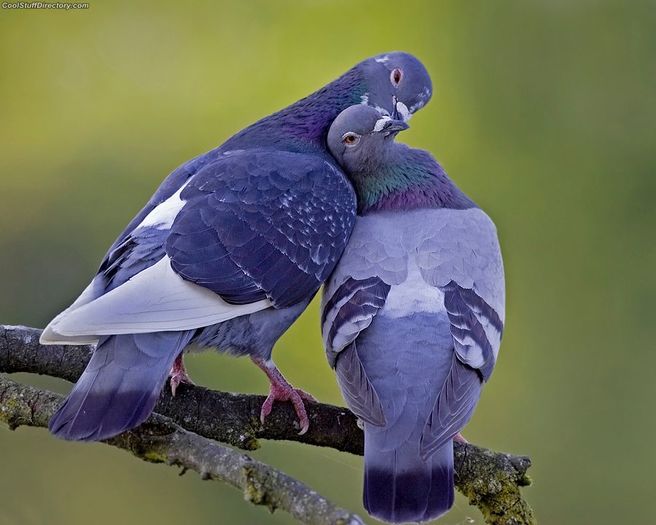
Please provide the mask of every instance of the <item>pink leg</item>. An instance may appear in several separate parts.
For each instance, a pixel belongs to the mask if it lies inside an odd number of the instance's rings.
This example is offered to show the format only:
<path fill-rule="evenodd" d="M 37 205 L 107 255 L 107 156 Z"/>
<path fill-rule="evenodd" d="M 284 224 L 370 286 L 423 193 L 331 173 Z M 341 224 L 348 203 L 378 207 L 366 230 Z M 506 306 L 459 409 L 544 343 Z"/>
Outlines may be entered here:
<path fill-rule="evenodd" d="M 269 394 L 261 408 L 260 419 L 263 425 L 266 418 L 271 412 L 275 401 L 291 401 L 298 417 L 301 429 L 299 435 L 305 434 L 309 427 L 309 421 L 305 407 L 304 401 L 316 402 L 316 399 L 311 395 L 299 389 L 294 388 L 284 377 L 274 364 L 272 360 L 265 360 L 261 358 L 251 357 L 252 361 L 266 374 L 270 381 L 270 389 Z"/>
<path fill-rule="evenodd" d="M 464 444 L 468 444 L 468 442 L 460 432 L 458 432 L 453 438 L 454 441 L 457 442 Z"/>
<path fill-rule="evenodd" d="M 176 395 L 176 391 L 180 383 L 184 383 L 193 385 L 194 384 L 188 375 L 184 365 L 183 358 L 183 353 L 180 353 L 174 362 L 170 372 L 170 386 L 172 395 L 175 396 Z"/>

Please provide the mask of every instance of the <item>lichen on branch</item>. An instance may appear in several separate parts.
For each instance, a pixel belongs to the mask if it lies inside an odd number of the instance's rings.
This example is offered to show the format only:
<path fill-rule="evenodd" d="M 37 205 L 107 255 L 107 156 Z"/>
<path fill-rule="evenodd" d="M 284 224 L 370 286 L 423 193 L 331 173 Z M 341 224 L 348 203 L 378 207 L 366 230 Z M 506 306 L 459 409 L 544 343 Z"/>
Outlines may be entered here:
<path fill-rule="evenodd" d="M 264 505 L 271 510 L 284 509 L 302 523 L 322 525 L 364 525 L 363 520 L 356 515 L 336 506 L 304 484 L 294 479 L 277 469 L 253 459 L 247 455 L 183 429 L 164 416 L 153 414 L 145 423 L 106 442 L 111 445 L 128 451 L 140 459 L 155 463 L 166 463 L 199 473 L 203 479 L 210 479 L 223 481 L 241 490 L 246 500 L 257 505 Z M 15 382 L 0 375 L 0 420 L 13 429 L 23 426 L 45 427 L 63 399 L 60 395 Z"/>

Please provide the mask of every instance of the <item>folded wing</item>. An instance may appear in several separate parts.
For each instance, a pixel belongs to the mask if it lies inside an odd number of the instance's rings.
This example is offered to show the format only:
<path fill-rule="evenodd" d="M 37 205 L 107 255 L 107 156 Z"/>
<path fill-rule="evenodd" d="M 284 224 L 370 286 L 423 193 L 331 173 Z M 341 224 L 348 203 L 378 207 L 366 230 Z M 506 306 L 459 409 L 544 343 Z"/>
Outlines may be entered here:
<path fill-rule="evenodd" d="M 166 249 L 175 271 L 185 279 L 212 290 L 230 303 L 241 305 L 268 298 L 276 308 L 291 306 L 314 294 L 332 271 L 343 251 L 354 224 L 355 214 L 355 199 L 352 188 L 342 173 L 331 163 L 320 156 L 270 150 L 260 150 L 235 154 L 200 171 L 183 191 L 181 196 L 187 203 L 176 219 L 166 243 Z"/>
<path fill-rule="evenodd" d="M 102 335 L 193 329 L 214 324 L 271 307 L 281 308 L 295 304 L 311 296 L 330 273 L 342 252 L 352 229 L 355 213 L 355 201 L 352 190 L 341 172 L 320 156 L 267 150 L 236 151 L 206 165 L 167 198 L 145 213 L 132 232 L 123 235 L 108 253 L 94 281 L 73 305 L 53 320 L 43 333 L 42 343 L 69 343 L 92 342 Z"/>
<path fill-rule="evenodd" d="M 489 379 L 495 364 L 503 329 L 504 284 L 502 259 L 494 226 L 487 216 L 480 210 L 452 213 L 467 214 L 466 220 L 452 221 L 459 226 L 455 229 L 448 224 L 439 232 L 440 238 L 428 238 L 419 246 L 418 259 L 426 283 L 441 289 L 444 295 L 444 307 L 448 316 L 453 344 L 453 357 L 451 366 L 422 433 L 421 442 L 421 453 L 426 458 L 440 448 L 465 426 L 471 417 L 478 401 L 483 383 Z"/>
<path fill-rule="evenodd" d="M 350 408 L 360 419 L 374 425 L 381 426 L 385 424 L 384 413 L 378 395 L 368 377 L 357 352 L 357 336 L 369 326 L 378 312 L 383 306 L 391 287 L 378 277 L 371 277 L 363 280 L 348 278 L 324 301 L 322 315 L 322 329 L 325 345 L 330 363 L 335 369 L 341 390 Z"/>

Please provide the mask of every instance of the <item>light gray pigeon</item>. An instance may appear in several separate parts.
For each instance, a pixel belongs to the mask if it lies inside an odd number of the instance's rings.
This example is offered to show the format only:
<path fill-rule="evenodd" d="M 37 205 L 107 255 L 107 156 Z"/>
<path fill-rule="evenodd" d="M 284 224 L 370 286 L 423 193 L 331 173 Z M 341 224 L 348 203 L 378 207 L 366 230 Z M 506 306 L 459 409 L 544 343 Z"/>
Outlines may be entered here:
<path fill-rule="evenodd" d="M 374 516 L 393 523 L 425 521 L 438 517 L 452 507 L 454 496 L 452 441 L 473 414 L 483 384 L 489 379 L 498 353 L 504 321 L 504 273 L 496 229 L 489 217 L 455 186 L 435 159 L 427 152 L 396 143 L 393 137 L 408 125 L 363 106 L 352 106 L 341 113 L 329 128 L 328 147 L 354 185 L 358 200 L 358 215 L 353 233 L 342 258 L 325 286 L 322 307 L 322 330 L 329 363 L 335 368 L 340 388 L 350 408 L 364 422 L 365 444 L 364 507 Z"/>

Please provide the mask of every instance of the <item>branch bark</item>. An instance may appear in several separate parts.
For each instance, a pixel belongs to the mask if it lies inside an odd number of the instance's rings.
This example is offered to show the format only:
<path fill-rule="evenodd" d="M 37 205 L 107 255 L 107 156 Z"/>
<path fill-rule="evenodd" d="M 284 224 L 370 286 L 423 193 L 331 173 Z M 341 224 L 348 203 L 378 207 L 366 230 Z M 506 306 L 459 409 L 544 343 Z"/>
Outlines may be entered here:
<path fill-rule="evenodd" d="M 311 430 L 299 437 L 295 414 L 290 404 L 276 404 L 264 427 L 259 420 L 259 410 L 265 398 L 261 396 L 225 393 L 182 384 L 175 398 L 165 389 L 155 410 L 159 414 L 165 415 L 187 431 L 247 450 L 253 450 L 259 447 L 258 439 L 289 440 L 317 446 L 326 446 L 342 451 L 361 455 L 363 451 L 363 435 L 353 414 L 344 408 L 323 404 L 307 404 Z M 528 457 L 495 452 L 470 444 L 455 443 L 456 486 L 482 513 L 487 523 L 497 525 L 519 525 L 536 523 L 532 510 L 521 494 L 520 488 L 531 484 L 526 470 L 532 465 Z M 86 346 L 42 346 L 37 342 L 41 331 L 30 327 L 0 326 L 0 373 L 26 372 L 49 375 L 75 382 L 88 363 L 91 350 Z M 5 405 L 0 396 L 0 409 Z"/>
<path fill-rule="evenodd" d="M 111 445 L 128 451 L 145 461 L 180 466 L 184 471 L 191 470 L 198 472 L 203 479 L 221 480 L 241 490 L 246 500 L 258 505 L 265 505 L 272 511 L 279 508 L 287 511 L 302 523 L 328 525 L 365 525 L 360 517 L 336 506 L 303 484 L 280 471 L 232 449 L 181 428 L 169 419 L 154 413 L 146 422 L 137 428 L 106 441 Z M 12 430 L 22 425 L 37 427 L 47 427 L 49 420 L 63 399 L 60 395 L 18 383 L 0 376 L 0 420 L 6 423 Z"/>

